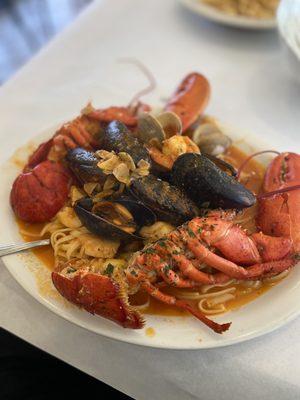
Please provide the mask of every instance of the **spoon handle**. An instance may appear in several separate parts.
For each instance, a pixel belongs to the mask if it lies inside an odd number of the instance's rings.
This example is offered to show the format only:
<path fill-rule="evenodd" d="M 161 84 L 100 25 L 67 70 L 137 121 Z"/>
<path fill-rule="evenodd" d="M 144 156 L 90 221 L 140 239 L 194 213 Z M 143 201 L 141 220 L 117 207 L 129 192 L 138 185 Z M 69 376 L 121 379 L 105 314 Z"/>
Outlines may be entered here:
<path fill-rule="evenodd" d="M 50 240 L 48 239 L 45 239 L 36 241 L 30 242 L 28 242 L 17 244 L 4 245 L 0 245 L 0 257 L 10 254 L 16 253 L 22 251 L 37 247 L 48 245 L 50 244 Z"/>

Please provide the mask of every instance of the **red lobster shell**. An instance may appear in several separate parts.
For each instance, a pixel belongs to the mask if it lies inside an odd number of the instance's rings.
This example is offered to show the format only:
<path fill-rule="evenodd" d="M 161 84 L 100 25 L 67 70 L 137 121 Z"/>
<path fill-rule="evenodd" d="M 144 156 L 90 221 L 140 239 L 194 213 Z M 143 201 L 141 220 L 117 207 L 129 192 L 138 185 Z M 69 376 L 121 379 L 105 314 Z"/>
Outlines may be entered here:
<path fill-rule="evenodd" d="M 31 170 L 20 174 L 16 179 L 13 184 L 10 197 L 11 205 L 16 215 L 22 220 L 33 223 L 49 221 L 63 206 L 67 199 L 72 179 L 67 169 L 60 163 L 47 160 L 40 163 Z"/>
<path fill-rule="evenodd" d="M 259 199 L 259 211 L 257 219 L 257 224 L 264 233 L 275 236 L 282 236 L 291 238 L 293 243 L 294 252 L 300 252 L 300 189 L 280 194 L 276 194 L 272 197 Z M 273 160 L 266 171 L 263 188 L 263 192 L 270 192 L 281 189 L 300 184 L 300 154 L 286 152 L 282 153 Z"/>
<path fill-rule="evenodd" d="M 210 86 L 208 80 L 201 74 L 195 72 L 187 75 L 181 83 L 165 107 L 165 110 L 173 112 L 179 116 L 182 122 L 183 131 L 184 131 L 197 120 L 198 117 L 202 114 L 206 107 L 210 97 Z"/>
<path fill-rule="evenodd" d="M 117 323 L 125 328 L 138 329 L 142 328 L 144 324 L 144 320 L 138 311 L 134 310 L 128 303 L 124 289 L 122 290 L 121 285 L 111 278 L 107 276 L 91 272 L 87 269 L 82 269 L 75 271 L 67 267 L 60 272 L 53 272 L 52 277 L 53 283 L 56 288 L 67 300 L 76 305 L 82 307 L 89 312 L 111 320 Z"/>

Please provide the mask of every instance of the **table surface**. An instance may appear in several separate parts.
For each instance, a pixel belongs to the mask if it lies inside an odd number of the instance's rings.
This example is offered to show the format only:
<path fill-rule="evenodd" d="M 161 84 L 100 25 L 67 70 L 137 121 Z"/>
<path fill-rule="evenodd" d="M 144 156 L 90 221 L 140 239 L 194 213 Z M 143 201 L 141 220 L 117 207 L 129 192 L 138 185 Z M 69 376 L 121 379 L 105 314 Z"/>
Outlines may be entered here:
<path fill-rule="evenodd" d="M 74 24 L 60 35 L 0 90 L 0 160 L 4 161 L 20 146 L 42 130 L 75 115 L 89 99 L 98 106 L 126 104 L 134 93 L 144 84 L 144 77 L 131 66 L 118 63 L 120 57 L 134 57 L 145 63 L 153 73 L 164 97 L 171 93 L 175 85 L 188 71 L 199 70 L 207 75 L 212 85 L 213 93 L 208 111 L 222 120 L 269 138 L 284 145 L 293 142 L 295 151 L 299 150 L 300 90 L 285 71 L 276 33 L 242 31 L 214 25 L 185 10 L 175 0 L 122 0 L 109 0 L 94 2 Z M 300 318 L 268 336 L 230 347 L 203 351 L 172 351 L 144 348 L 110 340 L 89 332 L 56 316 L 28 295 L 14 280 L 1 263 L 0 274 L 0 323 L 2 327 L 40 348 L 137 399 L 220 399 L 252 399 L 256 396 L 262 399 L 300 399 L 299 367 L 300 351 Z M 146 98 L 153 103 L 160 101 L 156 92 Z M 5 140 L 8 135 L 15 140 Z"/>

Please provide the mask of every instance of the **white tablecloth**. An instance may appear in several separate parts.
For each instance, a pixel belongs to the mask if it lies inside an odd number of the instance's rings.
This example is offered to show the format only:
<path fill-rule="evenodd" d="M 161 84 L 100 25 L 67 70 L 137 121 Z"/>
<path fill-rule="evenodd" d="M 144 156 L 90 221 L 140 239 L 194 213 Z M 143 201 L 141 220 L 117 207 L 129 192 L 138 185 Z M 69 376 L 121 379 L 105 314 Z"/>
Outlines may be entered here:
<path fill-rule="evenodd" d="M 208 112 L 226 121 L 270 138 L 270 149 L 273 138 L 284 143 L 293 142 L 299 151 L 300 101 L 300 89 L 285 73 L 282 67 L 280 49 L 275 32 L 264 33 L 241 31 L 222 27 L 209 23 L 185 10 L 173 0 L 110 0 L 96 2 L 68 29 L 56 39 L 0 90 L 0 161 L 7 159 L 16 148 L 43 129 L 77 114 L 87 100 L 93 100 L 97 106 L 125 104 L 136 91 L 144 85 L 144 78 L 132 66 L 116 63 L 119 57 L 134 57 L 146 64 L 156 77 L 159 88 L 159 96 L 168 96 L 182 77 L 188 72 L 194 70 L 203 71 L 211 81 L 213 93 Z M 165 351 L 125 344 L 103 338 L 71 324 L 53 314 L 33 299 L 18 285 L 1 264 L 0 273 L 0 324 L 4 328 L 46 351 L 137 399 L 153 400 L 158 399 L 197 399 L 212 400 L 245 399 L 300 399 L 300 394 L 300 318 L 268 336 L 230 347 L 204 351 Z M 157 92 L 148 97 L 149 102 L 158 102 Z"/>

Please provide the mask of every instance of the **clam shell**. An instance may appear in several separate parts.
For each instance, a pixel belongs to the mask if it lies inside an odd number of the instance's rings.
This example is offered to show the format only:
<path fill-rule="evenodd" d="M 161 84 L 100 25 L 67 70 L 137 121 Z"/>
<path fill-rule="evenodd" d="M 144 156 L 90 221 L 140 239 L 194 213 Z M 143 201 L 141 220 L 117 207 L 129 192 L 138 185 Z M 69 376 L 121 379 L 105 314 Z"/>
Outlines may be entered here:
<path fill-rule="evenodd" d="M 196 129 L 193 134 L 193 140 L 200 148 L 202 152 L 215 156 L 224 153 L 227 148 L 232 144 L 232 140 L 220 130 L 217 124 L 208 122 L 209 123 L 204 123 L 200 125 Z"/>
<path fill-rule="evenodd" d="M 176 135 L 180 135 L 182 132 L 182 124 L 181 120 L 178 116 L 178 115 L 173 112 L 164 112 L 157 116 L 157 119 L 162 126 L 165 133 L 166 138 L 170 138 L 172 136 Z"/>
<path fill-rule="evenodd" d="M 180 119 L 175 113 L 171 112 L 165 112 L 160 114 L 156 117 L 149 113 L 144 113 L 139 117 L 138 122 L 138 128 L 137 130 L 139 138 L 145 143 L 150 143 L 151 141 L 155 141 L 161 143 L 166 139 L 177 134 L 182 134 L 182 124 Z"/>
<path fill-rule="evenodd" d="M 138 136 L 144 143 L 148 143 L 152 140 L 156 140 L 160 143 L 167 138 L 165 134 L 162 126 L 158 120 L 152 115 L 148 113 L 143 113 L 138 119 L 138 124 L 137 128 Z"/>

